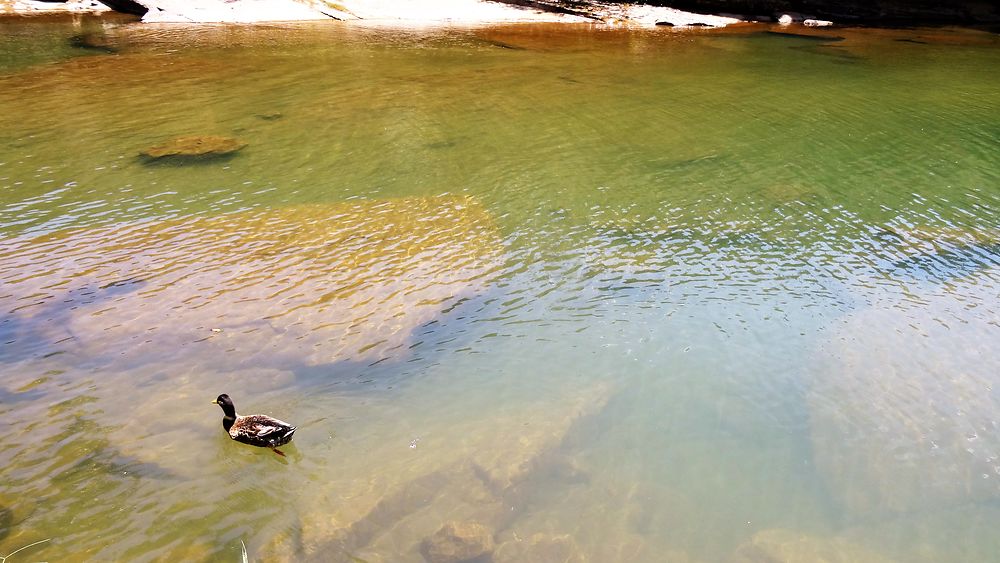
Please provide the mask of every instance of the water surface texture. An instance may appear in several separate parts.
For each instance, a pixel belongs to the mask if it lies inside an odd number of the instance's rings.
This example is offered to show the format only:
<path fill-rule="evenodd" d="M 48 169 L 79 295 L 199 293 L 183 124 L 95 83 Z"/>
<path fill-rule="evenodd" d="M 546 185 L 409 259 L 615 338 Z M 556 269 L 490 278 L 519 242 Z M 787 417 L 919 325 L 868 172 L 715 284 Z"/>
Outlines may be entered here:
<path fill-rule="evenodd" d="M 0 522 L 0 556 L 45 539 L 17 556 L 34 560 L 237 561 L 242 541 L 254 560 L 421 562 L 423 542 L 448 522 L 481 522 L 491 537 L 493 562 L 1000 561 L 1000 72 L 1000 40 L 989 34 L 957 30 L 834 30 L 824 39 L 735 29 L 723 32 L 546 27 L 398 30 L 335 23 L 245 28 L 149 26 L 82 19 L 72 22 L 0 22 Z M 229 393 L 240 411 L 270 414 L 300 425 L 286 457 L 229 441 L 212 398 Z M 155 160 L 138 153 L 171 139 L 191 135 L 233 136 L 248 146 L 227 156 Z"/>

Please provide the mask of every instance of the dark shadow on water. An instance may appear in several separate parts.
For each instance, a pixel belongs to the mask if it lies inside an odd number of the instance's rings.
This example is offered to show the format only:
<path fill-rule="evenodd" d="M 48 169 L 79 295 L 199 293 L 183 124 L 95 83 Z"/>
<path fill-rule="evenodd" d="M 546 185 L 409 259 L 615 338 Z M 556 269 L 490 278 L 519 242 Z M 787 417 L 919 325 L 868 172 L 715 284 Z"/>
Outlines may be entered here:
<path fill-rule="evenodd" d="M 1000 266 L 1000 242 L 986 244 L 970 244 L 957 246 L 952 249 L 943 249 L 937 252 L 920 254 L 897 261 L 892 264 L 893 273 L 923 279 L 945 281 L 970 276 L 978 272 Z"/>
<path fill-rule="evenodd" d="M 356 394 L 379 393 L 405 384 L 412 379 L 421 377 L 429 367 L 445 361 L 454 351 L 467 347 L 481 337 L 476 320 L 483 315 L 484 304 L 497 301 L 508 293 L 503 289 L 494 287 L 477 296 L 459 299 L 444 309 L 433 319 L 414 329 L 406 344 L 389 352 L 385 357 L 362 361 L 344 360 L 312 365 L 304 363 L 279 366 L 295 373 L 295 388 L 314 388 L 319 391 L 343 394 Z"/>
<path fill-rule="evenodd" d="M 669 156 L 648 160 L 642 164 L 643 171 L 656 176 L 671 176 L 679 174 L 692 173 L 700 171 L 711 172 L 722 166 L 726 166 L 727 155 L 711 153 L 699 156 L 684 158 Z"/>
<path fill-rule="evenodd" d="M 62 352 L 75 337 L 67 328 L 73 309 L 96 303 L 108 302 L 138 290 L 145 286 L 145 280 L 129 278 L 107 283 L 101 286 L 85 285 L 72 288 L 60 294 L 51 296 L 38 306 L 29 309 L 29 315 L 12 312 L 0 317 L 0 363 L 11 363 L 38 356 L 45 356 Z"/>
<path fill-rule="evenodd" d="M 846 38 L 839 36 L 831 35 L 809 34 L 804 34 L 769 30 L 765 32 L 766 35 L 774 37 L 812 42 L 816 42 L 827 43 L 843 41 Z"/>
<path fill-rule="evenodd" d="M 16 403 L 32 402 L 43 398 L 47 393 L 37 388 L 28 390 L 21 392 L 12 392 L 3 387 L 0 387 L 0 405 L 5 406 L 9 406 Z M 3 407 L 0 407 L 0 412 L 3 412 Z"/>
<path fill-rule="evenodd" d="M 72 47 L 92 53 L 97 54 L 118 54 L 120 49 L 106 34 L 98 32 L 86 32 L 74 35 L 69 38 L 69 43 Z"/>
<path fill-rule="evenodd" d="M 425 145 L 427 148 L 435 150 L 448 149 L 457 147 L 460 144 L 458 140 L 454 139 L 449 139 L 441 141 L 432 142 Z"/>
<path fill-rule="evenodd" d="M 213 153 L 201 155 L 174 155 L 159 157 L 151 157 L 143 155 L 137 156 L 137 161 L 144 166 L 151 167 L 174 167 L 197 166 L 209 166 L 223 164 L 227 163 L 237 156 L 237 152 L 223 154 Z"/>
<path fill-rule="evenodd" d="M 0 506 L 0 541 L 4 540 L 10 533 L 14 525 L 13 519 L 14 520 L 13 510 L 11 508 L 4 506 Z"/>
<path fill-rule="evenodd" d="M 848 52 L 836 45 L 824 43 L 819 45 L 803 45 L 790 47 L 795 50 L 826 57 L 834 58 L 836 63 L 846 63 L 850 64 L 864 61 L 865 58 Z"/>

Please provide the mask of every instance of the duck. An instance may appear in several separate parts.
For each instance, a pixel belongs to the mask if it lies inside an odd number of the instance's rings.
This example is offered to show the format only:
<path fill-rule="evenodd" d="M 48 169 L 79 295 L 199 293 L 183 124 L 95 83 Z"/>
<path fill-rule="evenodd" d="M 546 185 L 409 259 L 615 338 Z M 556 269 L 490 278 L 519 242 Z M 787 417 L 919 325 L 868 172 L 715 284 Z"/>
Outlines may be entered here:
<path fill-rule="evenodd" d="M 224 412 L 223 427 L 233 440 L 250 445 L 269 448 L 277 454 L 284 457 L 284 453 L 276 448 L 290 442 L 297 427 L 288 423 L 266 415 L 257 414 L 241 416 L 237 415 L 233 401 L 227 394 L 221 394 L 212 403 L 220 406 Z"/>

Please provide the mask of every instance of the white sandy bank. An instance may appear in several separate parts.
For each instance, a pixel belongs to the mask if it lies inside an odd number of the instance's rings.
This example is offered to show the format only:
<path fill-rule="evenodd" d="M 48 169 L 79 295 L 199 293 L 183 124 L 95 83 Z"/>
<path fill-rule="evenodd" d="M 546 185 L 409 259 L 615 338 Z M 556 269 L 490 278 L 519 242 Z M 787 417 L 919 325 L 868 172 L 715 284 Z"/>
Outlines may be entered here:
<path fill-rule="evenodd" d="M 664 22 L 678 26 L 701 24 L 716 27 L 737 22 L 734 18 L 695 14 L 672 9 L 635 4 L 604 5 L 597 3 L 590 5 L 590 17 L 549 12 L 484 0 L 200 0 L 135 0 L 149 10 L 143 18 L 145 22 L 216 23 L 246 23 L 335 19 L 356 20 L 397 25 L 468 25 L 512 22 L 536 22 L 601 23 L 649 26 Z M 21 13 L 101 11 L 107 9 L 95 0 L 69 0 L 63 3 L 43 2 L 36 0 L 0 0 L 0 13 Z"/>

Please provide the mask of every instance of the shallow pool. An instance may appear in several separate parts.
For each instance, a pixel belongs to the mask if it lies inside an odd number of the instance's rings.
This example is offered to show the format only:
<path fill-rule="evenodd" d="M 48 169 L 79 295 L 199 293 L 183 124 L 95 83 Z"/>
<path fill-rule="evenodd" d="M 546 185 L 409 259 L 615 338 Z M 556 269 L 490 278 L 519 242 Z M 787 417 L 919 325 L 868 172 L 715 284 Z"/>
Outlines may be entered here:
<path fill-rule="evenodd" d="M 86 19 L 0 22 L 0 556 L 43 539 L 17 556 L 35 560 L 238 561 L 243 541 L 252 560 L 420 562 L 441 526 L 454 521 L 474 531 L 494 562 L 1000 561 L 1000 127 L 1000 38 L 967 30 L 832 30 L 806 37 L 749 27 L 723 31 L 631 30 L 565 26 L 393 29 L 336 23 L 247 27 L 118 24 Z M 212 398 L 229 393 L 241 412 L 270 414 L 300 426 L 284 457 L 229 441 Z M 231 136 L 247 146 L 230 155 L 155 160 L 138 153 L 172 138 L 196 135 Z"/>

